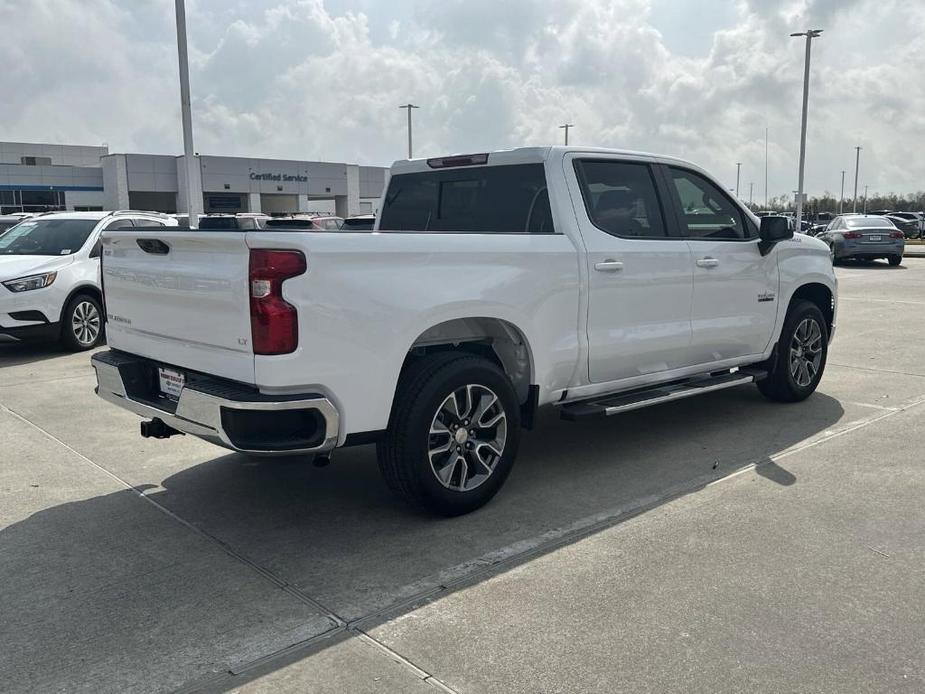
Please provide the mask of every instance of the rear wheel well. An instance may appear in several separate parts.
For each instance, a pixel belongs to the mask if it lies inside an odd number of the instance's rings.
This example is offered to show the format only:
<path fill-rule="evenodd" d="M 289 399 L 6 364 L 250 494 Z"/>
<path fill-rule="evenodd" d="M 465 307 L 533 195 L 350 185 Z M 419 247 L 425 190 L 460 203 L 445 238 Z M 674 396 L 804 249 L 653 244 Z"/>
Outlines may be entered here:
<path fill-rule="evenodd" d="M 488 359 L 500 367 L 511 380 L 519 400 L 522 404 L 527 403 L 530 398 L 532 378 L 532 360 L 529 346 L 522 332 L 512 324 L 497 318 L 474 317 L 450 320 L 432 327 L 423 333 L 416 339 L 407 353 L 402 368 L 402 375 L 414 363 L 422 357 L 436 352 L 447 351 L 465 352 Z"/>
<path fill-rule="evenodd" d="M 830 289 L 824 285 L 819 283 L 812 283 L 803 285 L 796 290 L 791 298 L 788 308 L 788 313 L 797 302 L 803 300 L 808 301 L 816 305 L 820 310 L 825 318 L 829 333 L 833 330 L 834 314 L 833 295 Z"/>

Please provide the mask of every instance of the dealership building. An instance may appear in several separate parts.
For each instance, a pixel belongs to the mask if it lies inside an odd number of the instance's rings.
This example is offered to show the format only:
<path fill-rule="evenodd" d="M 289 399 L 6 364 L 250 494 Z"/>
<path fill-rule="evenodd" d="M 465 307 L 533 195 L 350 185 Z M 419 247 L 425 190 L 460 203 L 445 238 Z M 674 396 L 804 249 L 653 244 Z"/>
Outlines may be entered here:
<path fill-rule="evenodd" d="M 186 197 L 186 164 L 184 156 L 110 153 L 108 147 L 0 142 L 0 214 L 17 211 L 133 209 L 174 213 L 188 211 Z M 303 212 L 325 212 L 345 216 L 375 212 L 388 175 L 388 168 L 341 163 L 197 155 L 192 169 L 202 192 L 202 199 L 193 201 L 194 212 L 261 212 L 276 214 Z"/>

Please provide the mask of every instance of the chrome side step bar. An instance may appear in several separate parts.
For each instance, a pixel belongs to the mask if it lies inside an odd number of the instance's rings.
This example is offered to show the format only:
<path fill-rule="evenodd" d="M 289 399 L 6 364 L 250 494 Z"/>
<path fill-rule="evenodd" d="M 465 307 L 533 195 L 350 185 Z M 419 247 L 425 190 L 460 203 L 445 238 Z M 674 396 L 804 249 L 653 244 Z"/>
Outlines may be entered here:
<path fill-rule="evenodd" d="M 759 369 L 745 368 L 732 372 L 724 372 L 720 374 L 686 380 L 681 382 L 581 401 L 566 404 L 561 406 L 560 412 L 563 419 L 570 420 L 592 416 L 609 416 L 642 408 L 759 381 L 767 376 L 767 372 Z"/>

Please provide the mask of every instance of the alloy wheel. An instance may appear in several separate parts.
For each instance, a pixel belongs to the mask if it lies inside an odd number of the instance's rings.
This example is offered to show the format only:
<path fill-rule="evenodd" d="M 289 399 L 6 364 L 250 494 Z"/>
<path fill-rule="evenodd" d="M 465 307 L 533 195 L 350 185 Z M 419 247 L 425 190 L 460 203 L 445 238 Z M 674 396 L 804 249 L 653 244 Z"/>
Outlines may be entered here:
<path fill-rule="evenodd" d="M 507 438 L 507 416 L 500 397 L 488 387 L 476 384 L 469 384 L 454 390 L 439 406 L 430 426 L 428 448 L 428 456 L 432 471 L 440 484 L 450 490 L 464 492 L 474 489 L 482 484 L 491 476 L 503 454 Z"/>
<path fill-rule="evenodd" d="M 790 373 L 797 385 L 801 387 L 806 387 L 810 385 L 817 374 L 821 365 L 823 346 L 823 334 L 819 323 L 813 318 L 805 318 L 799 324 L 792 338 L 790 349 Z"/>
<path fill-rule="evenodd" d="M 97 339 L 100 333 L 101 321 L 100 315 L 96 306 L 91 301 L 81 301 L 76 305 L 72 314 L 71 328 L 76 339 L 80 345 L 85 346 L 92 345 Z"/>

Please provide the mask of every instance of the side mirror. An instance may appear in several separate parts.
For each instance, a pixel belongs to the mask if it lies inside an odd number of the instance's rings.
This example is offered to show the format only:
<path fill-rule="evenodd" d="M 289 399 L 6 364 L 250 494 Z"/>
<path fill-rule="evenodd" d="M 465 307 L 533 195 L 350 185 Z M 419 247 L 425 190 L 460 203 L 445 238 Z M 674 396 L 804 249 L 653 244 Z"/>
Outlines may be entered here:
<path fill-rule="evenodd" d="M 790 226 L 788 218 L 780 216 L 767 216 L 761 218 L 759 232 L 759 249 L 762 255 L 766 255 L 773 247 L 776 243 L 793 238 L 794 233 Z"/>

